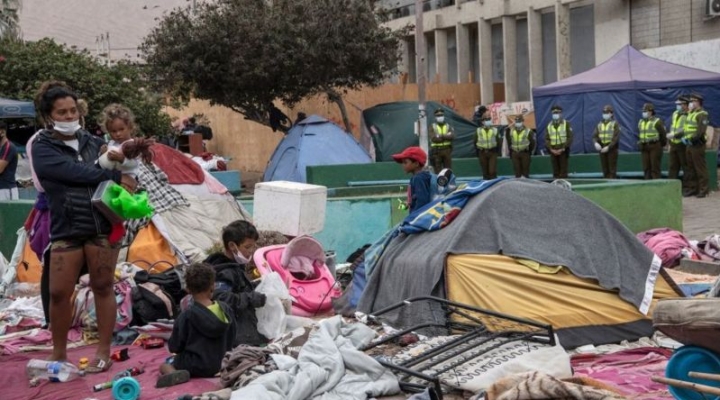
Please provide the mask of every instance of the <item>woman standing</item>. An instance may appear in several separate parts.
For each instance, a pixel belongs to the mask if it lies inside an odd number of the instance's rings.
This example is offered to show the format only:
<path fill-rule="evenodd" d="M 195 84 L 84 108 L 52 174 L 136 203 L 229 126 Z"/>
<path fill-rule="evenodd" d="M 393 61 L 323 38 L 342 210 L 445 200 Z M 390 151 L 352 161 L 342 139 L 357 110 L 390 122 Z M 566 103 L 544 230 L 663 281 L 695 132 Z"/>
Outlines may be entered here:
<path fill-rule="evenodd" d="M 33 167 L 47 198 L 51 217 L 49 282 L 50 286 L 50 311 L 53 346 L 51 360 L 67 360 L 67 336 L 71 322 L 71 296 L 82 265 L 87 264 L 96 308 L 99 337 L 99 343 L 95 358 L 85 370 L 90 373 L 106 371 L 111 366 L 110 349 L 117 308 L 113 288 L 114 271 L 118 255 L 117 244 L 109 242 L 108 237 L 112 225 L 91 205 L 92 195 L 101 181 L 112 180 L 120 184 L 133 193 L 137 184 L 131 176 L 123 175 L 118 171 L 103 170 L 96 163 L 105 143 L 82 130 L 80 126 L 77 96 L 65 87 L 53 87 L 41 95 L 39 108 L 42 118 L 53 127 L 43 130 L 32 143 Z"/>

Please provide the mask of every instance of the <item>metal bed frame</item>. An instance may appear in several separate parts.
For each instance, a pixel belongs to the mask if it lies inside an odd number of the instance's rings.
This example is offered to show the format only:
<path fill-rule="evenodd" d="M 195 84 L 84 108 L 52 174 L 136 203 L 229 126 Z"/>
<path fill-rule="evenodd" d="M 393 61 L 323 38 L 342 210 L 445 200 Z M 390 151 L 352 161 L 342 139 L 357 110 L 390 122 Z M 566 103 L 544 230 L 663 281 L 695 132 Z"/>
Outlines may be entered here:
<path fill-rule="evenodd" d="M 429 387 L 434 390 L 439 400 L 443 399 L 441 375 L 492 350 L 516 341 L 527 341 L 554 346 L 556 342 L 552 326 L 525 319 L 518 318 L 487 310 L 430 296 L 424 296 L 407 299 L 368 315 L 369 322 L 380 324 L 392 313 L 401 312 L 411 306 L 426 303 L 428 307 L 435 306 L 443 310 L 445 317 L 444 323 L 432 322 L 424 322 L 411 326 L 399 328 L 398 332 L 372 342 L 362 349 L 372 351 L 382 345 L 392 342 L 406 334 L 430 328 L 440 329 L 447 335 L 459 335 L 454 338 L 411 357 L 406 360 L 396 363 L 385 357 L 375 357 L 377 361 L 397 374 L 403 390 L 409 392 L 419 392 Z M 412 377 L 428 382 L 427 386 L 409 381 Z"/>

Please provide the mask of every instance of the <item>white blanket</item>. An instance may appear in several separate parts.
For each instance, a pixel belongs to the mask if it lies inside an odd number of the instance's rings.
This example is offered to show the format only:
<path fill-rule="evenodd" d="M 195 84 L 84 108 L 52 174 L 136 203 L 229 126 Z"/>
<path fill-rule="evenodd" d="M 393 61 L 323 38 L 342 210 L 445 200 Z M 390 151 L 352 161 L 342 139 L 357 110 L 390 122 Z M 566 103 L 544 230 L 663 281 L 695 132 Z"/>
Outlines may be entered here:
<path fill-rule="evenodd" d="M 200 199 L 191 195 L 184 195 L 190 203 L 190 207 L 180 207 L 160 213 L 165 231 L 169 237 L 171 243 L 191 262 L 201 262 L 207 255 L 208 250 L 221 240 L 221 235 L 223 227 L 236 220 L 244 220 L 248 218 L 243 213 L 238 204 L 232 196 L 219 196 L 215 199 L 208 198 Z"/>
<path fill-rule="evenodd" d="M 485 339 L 481 337 L 472 341 L 478 343 L 469 351 L 460 356 L 466 360 L 462 365 L 455 367 L 440 375 L 440 380 L 442 384 L 455 388 L 475 393 L 486 389 L 499 380 L 518 373 L 539 370 L 558 379 L 568 378 L 572 376 L 570 357 L 560 345 L 551 346 L 529 341 L 516 341 L 503 344 L 498 338 L 482 344 Z M 430 349 L 438 346 L 458 337 L 456 336 L 438 336 L 418 342 L 409 346 L 401 352 L 391 357 L 388 361 L 399 364 Z M 448 365 L 460 358 L 453 358 L 421 371 L 431 375 L 436 375 L 435 371 Z M 426 384 L 428 383 L 411 377 L 410 382 Z M 492 346 L 500 346 L 488 351 Z M 442 352 L 439 357 L 445 356 Z"/>
<path fill-rule="evenodd" d="M 320 322 L 318 329 L 312 333 L 300 352 L 297 360 L 287 356 L 273 356 L 280 370 L 261 376 L 245 387 L 234 392 L 230 400 L 251 399 L 278 400 L 361 400 L 400 393 L 399 384 L 394 375 L 369 356 L 357 349 L 370 342 L 376 334 L 373 330 L 360 323 L 347 324 L 339 315 Z"/>

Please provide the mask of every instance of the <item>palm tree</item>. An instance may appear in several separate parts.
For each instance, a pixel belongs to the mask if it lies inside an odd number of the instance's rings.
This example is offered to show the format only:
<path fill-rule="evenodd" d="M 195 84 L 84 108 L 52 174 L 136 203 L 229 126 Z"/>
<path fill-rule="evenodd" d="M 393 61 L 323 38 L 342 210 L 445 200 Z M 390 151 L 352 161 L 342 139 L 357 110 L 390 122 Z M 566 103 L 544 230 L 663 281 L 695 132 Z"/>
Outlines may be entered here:
<path fill-rule="evenodd" d="M 0 39 L 19 39 L 21 35 L 19 24 L 19 13 L 22 4 L 21 0 L 0 0 Z"/>

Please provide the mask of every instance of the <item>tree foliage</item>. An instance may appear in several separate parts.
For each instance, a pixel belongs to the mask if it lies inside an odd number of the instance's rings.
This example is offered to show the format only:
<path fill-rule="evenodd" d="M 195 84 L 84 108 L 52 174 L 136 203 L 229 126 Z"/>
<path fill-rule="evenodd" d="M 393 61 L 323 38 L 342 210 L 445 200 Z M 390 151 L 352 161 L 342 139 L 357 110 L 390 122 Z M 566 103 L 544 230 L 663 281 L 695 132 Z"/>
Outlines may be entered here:
<path fill-rule="evenodd" d="M 395 71 L 399 60 L 399 40 L 408 30 L 393 31 L 382 26 L 383 14 L 375 6 L 375 0 L 218 0 L 199 4 L 196 8 L 177 9 L 166 15 L 145 40 L 141 48 L 158 86 L 175 98 L 185 102 L 192 96 L 228 107 L 249 119 L 268 125 L 274 101 L 279 100 L 289 107 L 309 96 L 324 94 L 339 106 L 348 125 L 341 94 L 349 90 L 380 85 Z"/>
<path fill-rule="evenodd" d="M 110 66 L 104 65 L 86 51 L 78 52 L 57 43 L 50 39 L 44 39 L 36 42 L 0 41 L 0 96 L 16 99 L 32 100 L 43 81 L 60 80 L 69 84 L 77 93 L 79 97 L 85 99 L 90 107 L 86 122 L 90 126 L 95 125 L 103 108 L 112 103 L 121 103 L 127 106 L 135 113 L 140 132 L 147 135 L 165 135 L 171 132 L 170 117 L 162 111 L 163 99 L 147 90 L 142 66 L 123 62 Z"/>

